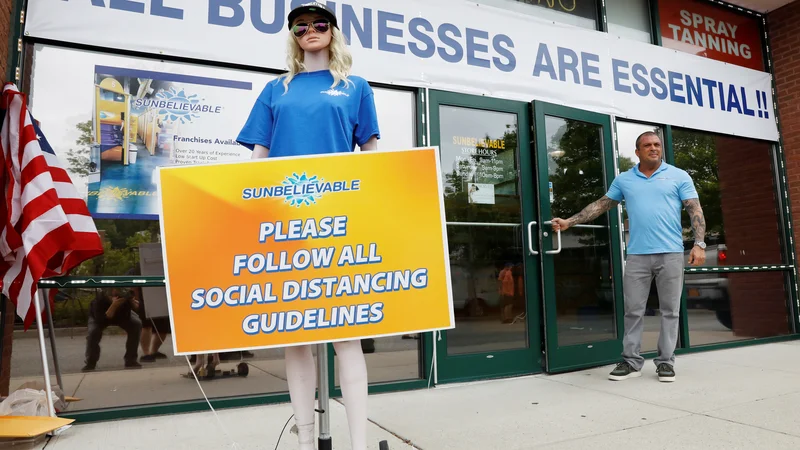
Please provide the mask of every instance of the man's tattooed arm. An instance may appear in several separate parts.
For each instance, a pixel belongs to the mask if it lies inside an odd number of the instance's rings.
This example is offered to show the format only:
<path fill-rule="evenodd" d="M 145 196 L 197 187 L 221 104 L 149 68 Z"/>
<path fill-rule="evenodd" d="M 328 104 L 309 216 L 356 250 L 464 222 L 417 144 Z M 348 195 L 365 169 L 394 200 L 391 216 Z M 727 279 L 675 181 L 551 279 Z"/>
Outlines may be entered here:
<path fill-rule="evenodd" d="M 575 226 L 573 225 L 589 222 L 600 216 L 602 214 L 617 206 L 620 203 L 606 196 L 603 197 L 587 206 L 579 213 L 573 216 L 568 219 L 569 226 Z"/>
<path fill-rule="evenodd" d="M 698 199 L 691 199 L 683 201 L 683 204 L 690 218 L 692 228 L 694 232 L 694 236 L 695 242 L 700 242 L 704 241 L 706 230 L 706 223 L 704 218 L 703 211 Z"/>

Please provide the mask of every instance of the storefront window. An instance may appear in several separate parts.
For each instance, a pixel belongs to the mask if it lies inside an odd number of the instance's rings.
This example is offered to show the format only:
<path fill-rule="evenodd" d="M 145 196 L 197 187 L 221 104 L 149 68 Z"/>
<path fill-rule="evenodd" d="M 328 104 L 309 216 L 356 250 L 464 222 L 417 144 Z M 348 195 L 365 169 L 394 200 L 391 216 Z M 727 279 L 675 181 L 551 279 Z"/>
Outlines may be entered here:
<path fill-rule="evenodd" d="M 419 379 L 423 378 L 421 360 L 421 343 L 420 334 L 360 340 L 365 355 L 368 371 L 368 380 L 370 384 Z M 373 88 L 381 133 L 381 138 L 378 144 L 379 149 L 406 149 L 416 147 L 416 100 L 414 94 L 408 91 L 379 88 Z M 339 371 L 338 358 L 333 354 L 335 369 L 335 385 L 339 384 Z"/>
<path fill-rule="evenodd" d="M 106 254 L 73 270 L 72 275 L 126 275 L 135 269 L 135 254 L 140 243 L 159 242 L 159 234 L 155 169 L 159 166 L 248 159 L 251 153 L 233 142 L 260 91 L 273 75 L 112 55 L 36 44 L 34 48 L 30 108 L 80 194 L 84 196 L 106 245 Z M 412 148 L 416 142 L 415 95 L 409 91 L 373 88 L 381 131 L 380 148 Z M 182 97 L 200 97 L 216 115 L 206 122 L 199 112 L 185 116 L 161 114 L 158 102 L 178 102 Z"/>
<path fill-rule="evenodd" d="M 663 46 L 669 48 L 757 70 L 764 70 L 761 33 L 758 19 L 750 15 L 739 14 L 728 8 L 719 7 L 704 0 L 671 0 L 658 2 L 660 22 L 660 31 Z"/>
<path fill-rule="evenodd" d="M 694 181 L 704 213 L 706 224 L 706 266 L 734 266 L 760 264 L 783 264 L 785 260 L 780 230 L 781 224 L 778 209 L 773 162 L 772 143 L 695 131 L 673 129 L 673 140 L 675 165 L 687 171 Z M 688 216 L 683 213 L 684 241 L 687 254 L 693 245 L 694 240 Z"/>
<path fill-rule="evenodd" d="M 33 49 L 30 109 L 80 194 L 84 196 L 104 244 L 104 254 L 70 271 L 72 276 L 164 275 L 154 168 L 161 166 L 250 159 L 250 152 L 234 142 L 261 89 L 274 75 L 68 49 L 38 43 Z M 169 316 L 164 288 L 143 288 L 130 297 L 146 308 L 127 308 L 122 316 L 106 321 L 101 332 L 89 322 L 106 313 L 96 306 L 106 291 L 91 289 L 64 289 L 57 292 L 54 313 L 59 361 L 66 391 L 84 400 L 70 405 L 70 411 L 202 399 L 194 380 L 180 377 L 189 371 L 184 357 L 175 357 L 169 332 Z M 234 370 L 243 360 L 249 369 L 248 377 L 233 377 L 223 383 L 204 385 L 209 398 L 285 392 L 287 388 L 282 349 L 220 354 L 223 370 Z M 363 341 L 371 383 L 421 378 L 419 339 L 397 337 Z M 381 131 L 380 149 L 416 147 L 416 100 L 413 91 L 373 88 Z M 35 346 L 36 339 L 15 341 L 12 388 L 42 369 L 25 345 Z M 163 105 L 195 101 L 206 106 L 196 113 L 182 114 Z M 146 357 L 158 335 L 147 334 L 153 323 L 165 339 L 153 361 Z M 125 352 L 145 370 L 131 373 L 125 365 Z M 127 340 L 127 331 L 141 336 Z M 197 243 L 211 246 L 211 240 Z"/>
<path fill-rule="evenodd" d="M 686 170 L 693 179 L 699 195 L 706 222 L 706 266 L 743 266 L 761 264 L 780 264 L 786 262 L 780 232 L 782 227 L 778 210 L 773 161 L 773 147 L 771 143 L 689 130 L 673 130 L 675 165 Z M 790 332 L 787 308 L 789 295 L 785 274 L 781 272 L 755 272 L 751 273 L 715 273 L 687 274 L 685 284 L 691 345 L 695 346 L 734 340 L 783 335 Z M 688 218 L 683 214 L 684 244 L 687 254 L 694 241 Z"/>
<path fill-rule="evenodd" d="M 648 0 L 606 0 L 606 11 L 608 23 L 608 33 L 617 36 L 624 38 L 652 44 L 651 23 L 649 4 Z"/>
<path fill-rule="evenodd" d="M 562 233 L 562 251 L 553 259 L 554 287 L 556 302 L 558 342 L 561 347 L 614 339 L 616 335 L 615 289 L 613 283 L 613 269 L 610 225 L 606 214 L 602 214 L 588 224 L 602 228 L 590 228 L 574 227 Z M 550 200 L 552 217 L 570 217 L 606 193 L 604 154 L 604 133 L 601 125 L 578 120 L 546 115 L 544 131 L 547 141 L 549 184 L 552 190 Z"/>
<path fill-rule="evenodd" d="M 490 5 L 520 13 L 538 17 L 555 22 L 564 23 L 590 29 L 597 30 L 598 5 L 596 0 L 479 0 L 478 3 Z"/>
<path fill-rule="evenodd" d="M 56 352 L 65 394 L 82 399 L 67 405 L 66 412 L 203 399 L 184 356 L 174 356 L 169 319 L 159 315 L 166 293 L 164 288 L 110 289 L 78 289 L 42 290 L 45 296 L 52 294 Z M 288 391 L 282 349 L 221 353 L 217 370 L 237 373 L 246 366 L 248 377 L 219 375 L 219 380 L 202 384 L 207 396 L 213 398 L 284 392 Z M 11 365 L 11 390 L 25 383 L 41 379 L 41 364 L 36 333 L 27 332 L 15 337 Z M 125 303 L 110 312 L 112 296 L 125 297 Z M 189 359 L 193 365 L 196 359 L 192 355 Z M 52 380 L 55 385 L 57 380 L 54 374 Z"/>
<path fill-rule="evenodd" d="M 105 255 L 80 265 L 70 275 L 130 275 L 139 271 L 137 255 L 142 244 L 159 242 L 158 208 L 155 168 L 160 166 L 246 159 L 249 152 L 233 141 L 261 89 L 273 76 L 250 72 L 238 71 L 76 50 L 36 44 L 33 55 L 30 107 L 45 136 L 67 170 L 79 194 L 83 195 L 104 242 Z M 193 102 L 201 107 L 195 112 L 168 109 L 168 105 Z"/>
<path fill-rule="evenodd" d="M 517 173 L 519 145 L 518 138 L 519 117 L 512 113 L 439 105 L 439 122 L 445 205 L 456 328 L 447 332 L 447 352 L 452 355 L 525 348 L 527 344 L 523 241 L 521 198 Z"/>
<path fill-rule="evenodd" d="M 687 274 L 685 282 L 687 294 L 686 300 L 691 346 L 697 346 L 738 340 L 779 336 L 789 334 L 791 329 L 788 307 L 790 293 L 787 283 L 787 274 L 783 272 L 756 272 L 754 273 L 720 273 Z"/>

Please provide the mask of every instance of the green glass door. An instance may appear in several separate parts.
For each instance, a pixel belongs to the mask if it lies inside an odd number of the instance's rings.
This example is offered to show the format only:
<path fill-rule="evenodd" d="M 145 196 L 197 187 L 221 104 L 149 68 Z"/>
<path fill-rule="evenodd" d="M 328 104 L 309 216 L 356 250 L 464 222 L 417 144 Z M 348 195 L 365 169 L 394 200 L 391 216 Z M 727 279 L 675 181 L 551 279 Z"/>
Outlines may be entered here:
<path fill-rule="evenodd" d="M 538 372 L 542 369 L 540 336 L 538 279 L 540 272 L 535 217 L 536 196 L 534 191 L 529 104 L 442 92 L 430 91 L 429 102 L 431 144 L 440 148 L 456 327 L 443 333 L 436 343 L 439 383 Z"/>
<path fill-rule="evenodd" d="M 534 102 L 538 185 L 539 189 L 539 237 L 541 241 L 541 256 L 544 304 L 546 370 L 551 373 L 619 361 L 621 357 L 623 329 L 623 313 L 618 214 L 616 208 L 600 216 L 591 223 L 572 227 L 564 232 L 554 233 L 550 222 L 554 217 L 569 218 L 605 194 L 614 177 L 611 117 L 540 102 Z"/>

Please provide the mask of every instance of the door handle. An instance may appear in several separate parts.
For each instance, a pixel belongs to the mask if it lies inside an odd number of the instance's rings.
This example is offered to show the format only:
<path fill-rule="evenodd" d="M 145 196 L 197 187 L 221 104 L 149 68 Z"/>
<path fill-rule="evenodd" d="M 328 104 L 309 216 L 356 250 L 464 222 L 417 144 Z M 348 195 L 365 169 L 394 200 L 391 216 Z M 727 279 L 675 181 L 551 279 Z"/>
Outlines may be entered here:
<path fill-rule="evenodd" d="M 531 255 L 539 255 L 538 251 L 534 250 L 533 245 L 533 234 L 532 229 L 533 225 L 535 225 L 538 223 L 535 221 L 531 221 L 528 225 L 528 243 L 529 251 Z"/>
<path fill-rule="evenodd" d="M 546 254 L 551 255 L 559 254 L 560 253 L 562 249 L 561 235 L 561 231 L 560 229 L 556 231 L 557 235 L 557 245 L 558 243 L 557 249 L 545 252 Z M 547 225 L 552 225 L 552 221 L 548 221 L 543 224 Z"/>
<path fill-rule="evenodd" d="M 578 225 L 573 225 L 569 228 L 575 228 L 594 229 L 604 229 L 608 228 L 607 226 L 599 225 L 590 225 L 576 224 Z"/>

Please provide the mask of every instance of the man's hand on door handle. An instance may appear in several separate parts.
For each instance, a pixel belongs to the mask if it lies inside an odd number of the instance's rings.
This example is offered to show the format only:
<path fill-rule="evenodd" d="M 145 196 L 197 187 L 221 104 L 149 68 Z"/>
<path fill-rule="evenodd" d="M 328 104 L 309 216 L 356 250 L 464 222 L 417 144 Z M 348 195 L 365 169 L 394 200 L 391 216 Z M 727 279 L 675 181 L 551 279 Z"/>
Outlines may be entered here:
<path fill-rule="evenodd" d="M 553 218 L 552 221 L 552 225 L 553 231 L 566 231 L 570 226 L 570 224 L 568 220 L 559 218 Z"/>

